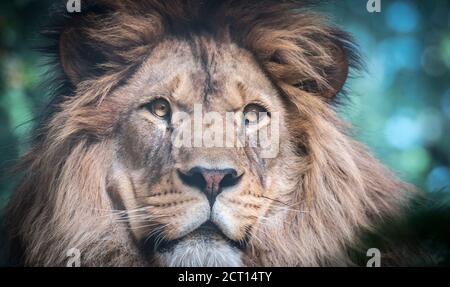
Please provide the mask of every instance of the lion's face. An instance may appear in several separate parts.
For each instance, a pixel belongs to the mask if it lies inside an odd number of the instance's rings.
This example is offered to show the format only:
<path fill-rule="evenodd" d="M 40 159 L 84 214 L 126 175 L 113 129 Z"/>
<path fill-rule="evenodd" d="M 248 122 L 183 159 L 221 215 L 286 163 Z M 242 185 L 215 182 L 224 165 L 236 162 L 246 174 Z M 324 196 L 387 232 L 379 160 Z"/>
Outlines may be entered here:
<path fill-rule="evenodd" d="M 207 256 L 209 264 L 241 265 L 239 248 L 244 248 L 254 229 L 266 220 L 268 208 L 271 202 L 273 186 L 278 181 L 281 158 L 273 159 L 263 158 L 261 146 L 244 143 L 238 144 L 238 134 L 249 133 L 259 124 L 268 124 L 276 112 L 282 119 L 285 115 L 282 102 L 269 80 L 264 75 L 248 52 L 231 44 L 218 44 L 211 40 L 198 39 L 197 44 L 191 45 L 182 41 L 167 41 L 159 45 L 128 85 L 120 89 L 114 96 L 129 99 L 124 117 L 115 140 L 115 155 L 110 187 L 116 208 L 128 210 L 127 218 L 132 234 L 142 249 L 153 254 L 170 253 L 171 262 L 178 264 L 195 264 L 196 256 Z M 226 146 L 224 132 L 227 114 L 236 116 L 232 120 L 236 125 L 228 129 L 235 137 Z M 177 121 L 176 116 L 181 113 L 192 118 L 189 122 Z M 212 115 L 218 116 L 224 121 L 217 127 L 213 120 L 207 118 Z M 190 132 L 192 139 L 181 144 L 176 142 L 176 137 L 188 137 Z M 219 139 L 225 146 L 208 144 L 208 139 Z M 159 264 L 170 264 L 161 255 Z M 284 131 L 283 121 L 276 128 Z M 194 134 L 199 130 L 203 131 L 203 137 Z M 198 115 L 204 118 L 198 127 Z M 178 261 L 174 257 L 185 258 L 186 262 Z"/>
<path fill-rule="evenodd" d="M 396 214 L 405 201 L 403 191 L 409 189 L 374 159 L 367 150 L 348 136 L 347 127 L 339 118 L 332 104 L 337 97 L 358 57 L 347 34 L 309 10 L 306 1 L 263 1 L 93 0 L 79 13 L 65 14 L 49 35 L 55 40 L 49 52 L 57 59 L 63 75 L 61 87 L 50 107 L 54 110 L 43 123 L 33 149 L 24 157 L 22 165 L 25 176 L 9 205 L 7 218 L 11 241 L 19 241 L 25 265 L 66 266 L 66 251 L 72 248 L 79 248 L 85 266 L 307 266 L 349 264 L 350 260 L 346 247 L 356 243 L 359 230 L 373 227 L 376 220 Z"/>

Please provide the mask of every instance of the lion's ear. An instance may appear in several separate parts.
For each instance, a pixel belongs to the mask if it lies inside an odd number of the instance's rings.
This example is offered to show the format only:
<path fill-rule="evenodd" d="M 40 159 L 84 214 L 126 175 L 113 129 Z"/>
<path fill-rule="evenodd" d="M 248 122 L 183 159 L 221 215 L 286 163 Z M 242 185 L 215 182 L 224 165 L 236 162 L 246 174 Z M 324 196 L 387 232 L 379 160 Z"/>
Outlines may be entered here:
<path fill-rule="evenodd" d="M 65 74 L 72 84 L 76 85 L 82 80 L 91 78 L 101 73 L 101 64 L 105 63 L 108 56 L 105 52 L 104 46 L 98 38 L 98 33 L 99 27 L 102 23 L 99 19 L 105 19 L 108 13 L 107 8 L 96 5 L 86 5 L 92 2 L 87 2 L 81 13 L 72 13 L 66 17 L 59 34 L 58 41 L 58 51 L 59 61 Z"/>
<path fill-rule="evenodd" d="M 59 59 L 64 72 L 74 86 L 84 79 L 91 78 L 98 72 L 97 65 L 103 62 L 103 56 L 101 52 L 89 39 L 87 33 L 84 29 L 84 27 L 79 24 L 74 26 L 68 27 L 61 33 L 59 41 Z"/>
<path fill-rule="evenodd" d="M 233 31 L 242 31 L 234 33 L 244 35 L 242 41 L 253 51 L 268 73 L 282 89 L 295 94 L 295 91 L 302 91 L 319 96 L 328 101 L 333 101 L 343 88 L 352 67 L 359 68 L 357 50 L 350 36 L 329 24 L 319 15 L 306 12 L 300 9 L 296 9 L 296 4 L 291 2 L 291 6 L 278 6 L 274 7 L 263 17 L 252 16 L 251 20 L 260 23 L 260 19 L 264 19 L 262 24 L 257 25 L 239 22 L 245 21 L 249 22 L 250 16 L 235 19 L 241 28 Z"/>
<path fill-rule="evenodd" d="M 69 28 L 61 33 L 59 44 L 59 59 L 64 72 L 71 82 L 71 83 L 75 85 L 80 82 L 83 78 L 91 76 L 94 71 L 94 68 L 98 59 L 98 56 L 95 50 L 88 46 L 82 32 L 76 28 Z"/>
<path fill-rule="evenodd" d="M 298 60 L 290 64 L 298 66 L 290 67 L 297 72 L 300 77 L 290 83 L 294 86 L 302 90 L 315 95 L 323 97 L 326 101 L 333 101 L 336 97 L 343 89 L 349 75 L 350 67 L 356 65 L 358 57 L 351 46 L 351 41 L 348 40 L 346 35 L 321 35 L 325 38 L 321 40 L 315 40 L 318 42 L 311 44 L 317 48 L 308 51 L 303 47 L 298 50 L 302 53 L 298 56 L 302 65 L 298 65 Z"/>
<path fill-rule="evenodd" d="M 324 97 L 328 99 L 333 99 L 343 88 L 346 81 L 348 77 L 349 71 L 349 62 L 348 57 L 344 49 L 340 47 L 336 47 L 332 53 L 334 60 L 334 64 L 330 67 L 324 67 L 324 76 L 329 86 L 325 86 L 321 91 L 315 91 Z"/>
<path fill-rule="evenodd" d="M 122 1 L 100 0 L 84 0 L 80 13 L 65 13 L 62 23 L 56 23 L 57 31 L 51 32 L 52 40 L 57 32 L 57 41 L 58 59 L 65 74 L 72 84 L 76 85 L 85 79 L 92 79 L 107 73 L 114 73 L 128 69 L 132 69 L 139 64 L 138 59 L 143 59 L 148 53 L 158 37 L 164 33 L 164 27 L 162 18 L 148 6 L 149 1 Z M 146 9 L 150 9 L 154 14 L 139 15 Z M 154 1 L 156 6 L 160 1 Z"/>

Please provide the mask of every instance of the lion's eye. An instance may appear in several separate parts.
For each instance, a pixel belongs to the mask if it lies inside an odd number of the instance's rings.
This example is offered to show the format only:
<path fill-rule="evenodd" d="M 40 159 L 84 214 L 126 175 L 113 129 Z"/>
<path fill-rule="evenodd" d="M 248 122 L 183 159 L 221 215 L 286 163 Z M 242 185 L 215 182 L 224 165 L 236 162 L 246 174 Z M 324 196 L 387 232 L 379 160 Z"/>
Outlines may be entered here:
<path fill-rule="evenodd" d="M 171 111 L 170 105 L 168 101 L 164 99 L 160 98 L 161 99 L 157 99 L 146 105 L 146 108 L 154 115 L 160 118 L 167 119 L 170 117 Z"/>
<path fill-rule="evenodd" d="M 266 118 L 269 114 L 267 110 L 263 107 L 257 104 L 250 104 L 245 107 L 244 112 L 245 123 L 248 125 L 251 124 L 256 124 L 260 122 Z"/>

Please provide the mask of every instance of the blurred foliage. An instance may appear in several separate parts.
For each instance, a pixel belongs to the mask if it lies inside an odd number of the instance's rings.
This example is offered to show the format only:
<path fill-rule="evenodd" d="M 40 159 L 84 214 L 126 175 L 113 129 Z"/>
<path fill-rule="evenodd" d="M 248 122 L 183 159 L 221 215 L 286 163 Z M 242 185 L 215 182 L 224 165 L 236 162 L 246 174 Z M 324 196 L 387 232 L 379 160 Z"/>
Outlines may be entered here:
<path fill-rule="evenodd" d="M 32 47 L 39 39 L 38 35 L 39 27 L 45 23 L 48 7 L 52 1 L 22 0 L 0 1 L 0 208 L 4 206 L 15 182 L 8 171 L 16 163 L 19 156 L 26 149 L 29 138 L 29 133 L 33 126 L 31 121 L 35 113 L 41 109 L 46 100 L 44 90 L 39 88 L 39 83 L 44 71 L 43 66 L 39 64 L 40 58 L 38 54 L 33 52 Z"/>
<path fill-rule="evenodd" d="M 393 0 L 382 0 L 382 13 L 368 13 L 365 8 L 367 1 L 349 0 L 336 3 L 325 8 L 336 22 L 351 33 L 359 45 L 366 65 L 366 72 L 359 75 L 349 81 L 350 97 L 349 104 L 342 109 L 343 116 L 351 122 L 355 129 L 355 136 L 370 147 L 378 158 L 399 174 L 401 178 L 416 185 L 423 190 L 430 192 L 441 191 L 450 191 L 450 8 L 448 0 L 421 1 Z"/>
<path fill-rule="evenodd" d="M 331 1 L 322 8 L 331 15 L 334 21 L 352 33 L 360 46 L 368 71 L 349 80 L 350 100 L 339 112 L 355 126 L 355 136 L 369 146 L 379 158 L 404 179 L 429 192 L 440 190 L 449 190 L 450 182 L 450 11 L 448 1 L 442 0 L 426 1 L 382 0 L 382 13 L 367 13 L 365 0 L 348 0 L 344 1 Z M 48 100 L 45 88 L 39 85 L 46 70 L 40 55 L 33 52 L 32 47 L 38 44 L 38 31 L 48 18 L 48 7 L 54 1 L 44 0 L 13 0 L 0 2 L 0 173 L 2 177 L 0 184 L 0 207 L 4 205 L 16 181 L 5 173 L 9 169 L 28 146 L 30 132 L 33 127 L 32 119 Z"/>

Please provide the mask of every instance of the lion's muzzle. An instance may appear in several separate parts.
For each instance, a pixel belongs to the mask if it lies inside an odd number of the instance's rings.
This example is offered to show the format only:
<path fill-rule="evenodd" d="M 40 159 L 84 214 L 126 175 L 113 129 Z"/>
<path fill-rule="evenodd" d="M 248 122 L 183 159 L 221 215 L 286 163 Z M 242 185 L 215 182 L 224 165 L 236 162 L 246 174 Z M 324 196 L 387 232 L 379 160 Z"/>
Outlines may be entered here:
<path fill-rule="evenodd" d="M 209 202 L 212 208 L 214 203 L 217 196 L 222 192 L 224 188 L 231 187 L 238 184 L 243 174 L 238 175 L 237 171 L 233 168 L 217 169 L 211 169 L 197 166 L 192 168 L 187 172 L 179 171 L 179 175 L 182 180 L 186 185 L 193 186 L 204 192 L 207 196 Z"/>

